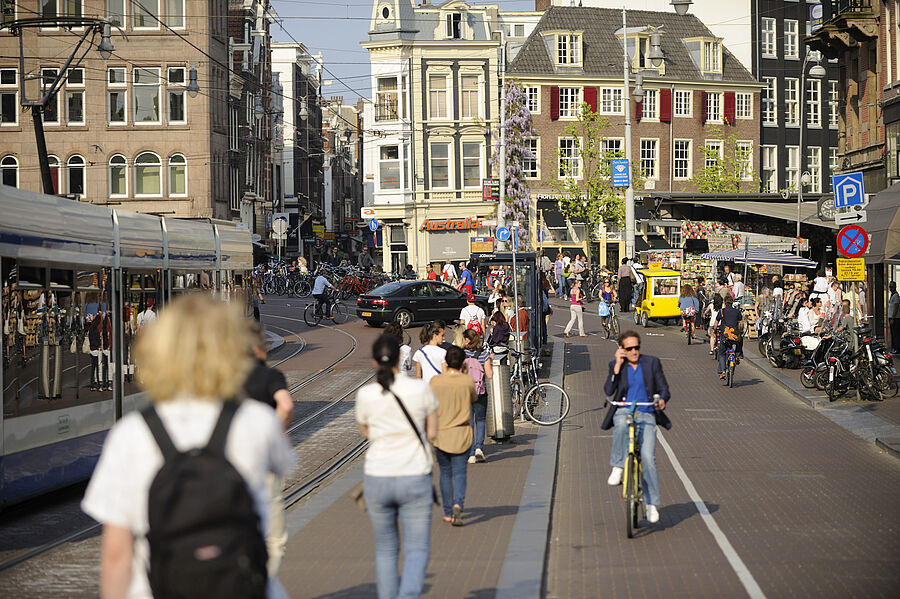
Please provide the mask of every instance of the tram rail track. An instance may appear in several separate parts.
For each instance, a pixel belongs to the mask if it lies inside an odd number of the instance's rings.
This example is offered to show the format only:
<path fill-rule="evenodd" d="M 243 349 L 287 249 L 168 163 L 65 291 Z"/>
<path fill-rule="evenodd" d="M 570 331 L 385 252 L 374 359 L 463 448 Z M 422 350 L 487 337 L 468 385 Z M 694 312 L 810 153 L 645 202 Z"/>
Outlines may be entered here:
<path fill-rule="evenodd" d="M 285 492 L 285 508 L 292 506 L 321 486 L 328 478 L 347 463 L 351 462 L 363 452 L 368 443 L 364 440 L 346 452 L 308 480 Z M 94 523 L 15 555 L 0 563 L 0 572 L 6 571 L 66 544 L 94 534 L 103 526 L 99 523 Z M 358 348 L 359 342 L 355 336 L 336 327 L 327 327 L 344 335 L 352 340 L 351 347 L 338 358 L 302 381 L 292 386 L 289 391 L 292 395 L 335 370 L 338 364 L 350 357 Z M 372 379 L 374 374 L 361 381 L 339 397 L 299 420 L 291 423 L 286 432 L 289 436 L 320 417 L 343 402 L 362 386 Z M 284 363 L 300 354 L 306 348 L 307 342 L 295 331 L 274 325 L 273 326 L 283 331 L 287 331 L 302 341 L 301 345 L 288 356 L 273 364 L 274 367 Z M 302 323 L 302 319 L 274 315 L 264 314 L 263 318 L 275 318 Z"/>

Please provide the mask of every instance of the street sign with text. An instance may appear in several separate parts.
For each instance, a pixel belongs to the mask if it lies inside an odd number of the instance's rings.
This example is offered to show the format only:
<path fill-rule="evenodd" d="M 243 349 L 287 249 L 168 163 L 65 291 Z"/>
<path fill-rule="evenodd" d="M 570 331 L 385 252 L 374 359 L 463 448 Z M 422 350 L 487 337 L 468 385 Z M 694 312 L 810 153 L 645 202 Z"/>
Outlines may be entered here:
<path fill-rule="evenodd" d="M 862 172 L 856 172 L 854 173 L 846 173 L 832 176 L 832 181 L 836 208 L 841 208 L 856 205 L 861 205 L 865 204 L 865 198 Z"/>
<path fill-rule="evenodd" d="M 845 259 L 839 258 L 836 259 L 837 267 L 837 276 L 838 280 L 843 282 L 866 281 L 865 272 L 865 262 L 864 258 Z"/>
<path fill-rule="evenodd" d="M 835 221 L 837 225 L 858 224 L 867 222 L 867 212 L 864 210 L 857 210 L 851 209 L 845 212 L 835 212 Z"/>
<path fill-rule="evenodd" d="M 625 159 L 616 159 L 611 161 L 612 185 L 615 187 L 628 187 L 630 178 L 629 169 L 629 162 Z"/>

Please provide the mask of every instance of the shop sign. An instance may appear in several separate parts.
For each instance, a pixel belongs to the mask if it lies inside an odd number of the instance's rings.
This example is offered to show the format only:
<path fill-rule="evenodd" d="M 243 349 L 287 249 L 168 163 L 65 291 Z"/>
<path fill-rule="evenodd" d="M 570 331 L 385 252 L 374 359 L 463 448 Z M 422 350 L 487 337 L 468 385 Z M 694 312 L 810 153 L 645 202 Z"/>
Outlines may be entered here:
<path fill-rule="evenodd" d="M 312 226 L 312 230 L 317 237 L 324 238 L 325 228 L 324 224 L 315 224 L 315 222 Z"/>
<path fill-rule="evenodd" d="M 471 238 L 470 245 L 471 253 L 492 253 L 494 250 L 494 241 L 492 237 L 475 237 Z"/>
<path fill-rule="evenodd" d="M 326 241 L 329 240 L 334 240 L 335 238 L 335 233 L 333 232 L 326 231 L 323 236 L 323 237 Z"/>
<path fill-rule="evenodd" d="M 662 262 L 649 262 L 648 267 L 648 269 L 653 270 L 658 270 L 662 269 L 663 265 Z"/>
<path fill-rule="evenodd" d="M 865 281 L 865 262 L 864 258 L 857 258 L 849 259 L 837 258 L 837 276 L 838 280 L 843 282 L 858 281 Z"/>
<path fill-rule="evenodd" d="M 449 231 L 468 230 L 482 228 L 482 220 L 468 217 L 464 219 L 428 219 L 424 221 L 419 230 L 426 230 L 431 232 L 438 231 Z"/>

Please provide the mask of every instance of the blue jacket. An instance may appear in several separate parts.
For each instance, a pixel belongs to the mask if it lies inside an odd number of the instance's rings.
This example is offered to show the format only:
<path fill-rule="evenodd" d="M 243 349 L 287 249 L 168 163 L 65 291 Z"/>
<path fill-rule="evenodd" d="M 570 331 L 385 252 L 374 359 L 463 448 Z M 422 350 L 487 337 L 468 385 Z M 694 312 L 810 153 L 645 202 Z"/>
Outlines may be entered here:
<path fill-rule="evenodd" d="M 648 395 L 648 402 L 654 394 L 658 394 L 668 403 L 670 396 L 668 385 L 659 359 L 654 356 L 642 354 L 638 360 L 643 372 L 644 382 Z M 615 360 L 609 362 L 609 372 L 604 385 L 604 391 L 607 397 L 616 402 L 625 401 L 627 397 L 628 385 L 628 378 L 625 370 L 627 363 L 623 364 L 618 374 L 614 374 Z M 607 430 L 613 427 L 613 417 L 618 407 L 611 404 L 601 426 L 601 430 Z M 670 430 L 672 423 L 662 410 L 656 409 L 655 414 L 657 425 Z"/>

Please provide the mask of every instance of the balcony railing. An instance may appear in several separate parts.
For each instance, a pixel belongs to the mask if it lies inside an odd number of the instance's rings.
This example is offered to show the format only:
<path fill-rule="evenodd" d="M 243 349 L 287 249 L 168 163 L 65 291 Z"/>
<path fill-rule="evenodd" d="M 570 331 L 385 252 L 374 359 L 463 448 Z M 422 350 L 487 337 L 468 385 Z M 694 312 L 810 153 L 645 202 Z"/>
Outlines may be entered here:
<path fill-rule="evenodd" d="M 398 101 L 395 99 L 391 100 L 385 100 L 375 105 L 375 121 L 390 121 L 398 119 Z"/>
<path fill-rule="evenodd" d="M 846 13 L 868 13 L 872 12 L 872 0 L 838 0 L 836 3 L 837 7 L 835 13 L 838 15 L 842 15 Z"/>

